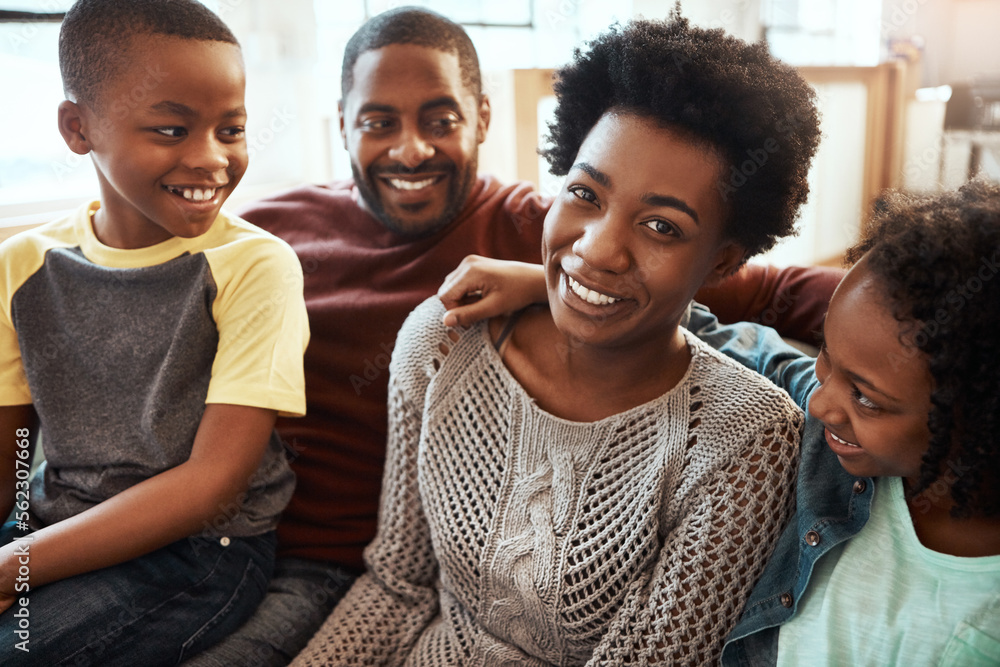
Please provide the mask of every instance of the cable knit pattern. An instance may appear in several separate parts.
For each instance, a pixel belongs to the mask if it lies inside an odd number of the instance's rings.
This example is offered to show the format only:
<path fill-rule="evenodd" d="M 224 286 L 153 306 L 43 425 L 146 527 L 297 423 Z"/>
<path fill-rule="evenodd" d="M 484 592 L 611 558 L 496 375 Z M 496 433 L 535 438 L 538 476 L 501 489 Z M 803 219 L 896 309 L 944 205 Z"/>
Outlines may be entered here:
<path fill-rule="evenodd" d="M 668 393 L 648 403 L 597 422 L 577 424 L 540 410 L 505 368 L 483 324 L 451 336 L 440 323 L 444 308 L 434 297 L 413 311 L 400 333 L 391 368 L 389 441 L 378 535 L 366 551 L 367 573 L 358 581 L 293 665 L 555 665 L 714 664 L 791 510 L 801 413 L 784 392 L 687 335 L 693 359 L 685 377 Z"/>

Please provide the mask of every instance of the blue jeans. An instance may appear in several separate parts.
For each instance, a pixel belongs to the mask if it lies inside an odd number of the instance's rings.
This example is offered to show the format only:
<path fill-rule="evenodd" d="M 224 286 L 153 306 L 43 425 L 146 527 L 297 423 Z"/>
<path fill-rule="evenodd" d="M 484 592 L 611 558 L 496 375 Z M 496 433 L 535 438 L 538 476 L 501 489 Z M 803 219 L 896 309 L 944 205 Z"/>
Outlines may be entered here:
<path fill-rule="evenodd" d="M 25 594 L 30 604 L 22 607 L 19 599 L 0 618 L 0 665 L 53 666 L 149 667 L 178 664 L 223 639 L 250 617 L 265 593 L 274 563 L 275 536 L 273 532 L 250 538 L 187 538 L 130 561 L 48 584 Z M 0 544 L 7 544 L 20 534 L 10 522 L 0 529 Z M 16 648 L 25 636 L 25 617 L 28 622 L 28 653 Z"/>
<path fill-rule="evenodd" d="M 279 558 L 276 563 L 274 573 L 266 596 L 251 619 L 237 631 L 215 646 L 184 663 L 183 667 L 275 667 L 287 665 L 307 644 L 354 581 L 358 574 L 327 562 L 296 558 Z"/>

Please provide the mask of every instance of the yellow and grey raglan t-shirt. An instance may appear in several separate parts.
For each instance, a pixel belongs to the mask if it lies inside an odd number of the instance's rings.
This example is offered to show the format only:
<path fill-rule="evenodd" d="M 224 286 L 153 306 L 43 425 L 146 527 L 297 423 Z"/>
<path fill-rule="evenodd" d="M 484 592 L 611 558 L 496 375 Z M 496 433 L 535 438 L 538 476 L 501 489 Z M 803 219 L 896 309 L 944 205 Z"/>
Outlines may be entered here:
<path fill-rule="evenodd" d="M 31 521 L 42 527 L 75 515 L 148 478 L 184 462 L 189 457 L 206 403 L 224 403 L 272 409 L 296 417 L 305 413 L 303 354 L 309 338 L 301 266 L 288 244 L 237 217 L 222 213 L 207 232 L 195 238 L 175 237 L 150 247 L 128 251 L 105 246 L 97 239 L 90 221 L 100 202 L 92 202 L 66 218 L 11 237 L 0 245 L 0 405 L 33 404 L 40 417 L 46 461 L 30 484 Z M 273 529 L 294 488 L 294 477 L 275 433 L 244 497 L 205 526 L 204 534 L 250 536 Z"/>

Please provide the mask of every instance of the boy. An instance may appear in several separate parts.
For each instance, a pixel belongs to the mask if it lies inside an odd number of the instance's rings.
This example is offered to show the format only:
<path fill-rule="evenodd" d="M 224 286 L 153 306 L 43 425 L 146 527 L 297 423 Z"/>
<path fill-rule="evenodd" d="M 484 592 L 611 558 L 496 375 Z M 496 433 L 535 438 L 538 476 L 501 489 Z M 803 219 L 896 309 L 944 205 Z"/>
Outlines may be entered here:
<path fill-rule="evenodd" d="M 59 107 L 59 129 L 71 151 L 93 157 L 102 197 L 67 218 L 14 237 L 1 245 L 0 302 L 0 512 L 18 511 L 0 537 L 0 663 L 135 665 L 177 664 L 239 627 L 263 596 L 273 564 L 274 527 L 295 483 L 273 428 L 276 416 L 304 413 L 302 355 L 308 338 L 299 262 L 287 244 L 219 210 L 246 170 L 244 75 L 240 47 L 224 23 L 194 0 L 80 0 L 68 11 L 60 36 L 60 61 L 67 98 Z M 28 487 L 23 460 L 37 425 L 43 433 L 47 460 Z"/>

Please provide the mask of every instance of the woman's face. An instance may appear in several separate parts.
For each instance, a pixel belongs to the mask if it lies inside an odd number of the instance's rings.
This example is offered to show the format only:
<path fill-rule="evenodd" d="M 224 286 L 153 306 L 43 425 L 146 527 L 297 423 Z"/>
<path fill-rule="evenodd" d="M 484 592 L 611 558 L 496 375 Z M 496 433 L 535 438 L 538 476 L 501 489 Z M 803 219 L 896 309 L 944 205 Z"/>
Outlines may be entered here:
<path fill-rule="evenodd" d="M 584 344 L 613 347 L 662 342 L 676 335 L 676 328 L 692 296 L 703 283 L 724 277 L 741 261 L 743 249 L 724 237 L 725 208 L 718 188 L 723 172 L 722 161 L 708 148 L 638 115 L 608 112 L 596 123 L 579 149 L 576 160 L 546 218 L 542 245 L 550 307 L 557 327 L 567 337 Z"/>
<path fill-rule="evenodd" d="M 816 374 L 821 386 L 813 393 L 808 407 L 810 414 L 825 423 L 827 443 L 847 472 L 859 476 L 899 476 L 914 479 L 919 473 L 922 457 L 929 445 L 930 433 L 927 426 L 933 382 L 925 355 L 901 340 L 902 327 L 889 310 L 889 301 L 863 258 L 844 278 L 831 300 L 824 326 L 824 344 L 816 364 Z"/>

